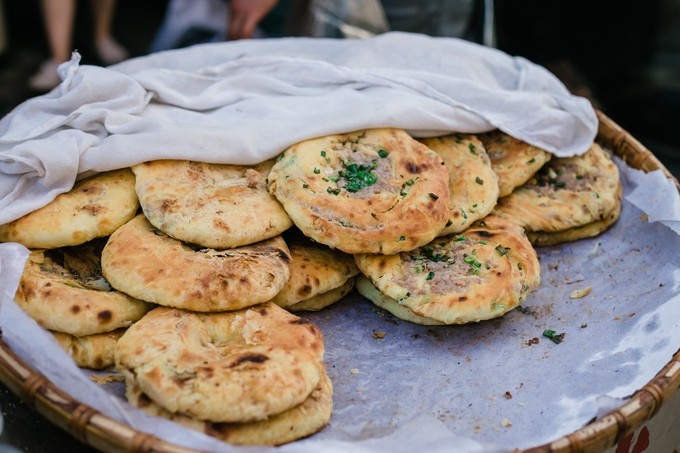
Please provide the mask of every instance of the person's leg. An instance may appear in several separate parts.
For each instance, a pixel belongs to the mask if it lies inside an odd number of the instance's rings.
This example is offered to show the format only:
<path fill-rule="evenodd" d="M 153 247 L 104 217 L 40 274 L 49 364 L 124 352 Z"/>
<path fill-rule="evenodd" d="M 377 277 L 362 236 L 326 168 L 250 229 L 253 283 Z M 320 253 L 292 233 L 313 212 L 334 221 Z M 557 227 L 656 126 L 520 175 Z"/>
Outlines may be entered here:
<path fill-rule="evenodd" d="M 43 18 L 50 51 L 53 62 L 58 63 L 66 61 L 70 58 L 72 41 L 73 28 L 75 13 L 75 0 L 42 0 L 42 4 Z"/>
<path fill-rule="evenodd" d="M 50 58 L 42 64 L 38 71 L 28 80 L 28 84 L 31 89 L 39 91 L 47 91 L 58 85 L 61 80 L 57 72 L 58 64 L 69 60 L 72 49 L 72 39 L 75 14 L 75 0 L 41 0 L 43 18 L 50 54 Z"/>
<path fill-rule="evenodd" d="M 116 0 L 92 0 L 92 6 L 94 26 L 94 44 L 99 57 L 104 64 L 111 64 L 119 62 L 127 58 L 129 53 L 113 39 L 111 31 L 116 4 Z"/>

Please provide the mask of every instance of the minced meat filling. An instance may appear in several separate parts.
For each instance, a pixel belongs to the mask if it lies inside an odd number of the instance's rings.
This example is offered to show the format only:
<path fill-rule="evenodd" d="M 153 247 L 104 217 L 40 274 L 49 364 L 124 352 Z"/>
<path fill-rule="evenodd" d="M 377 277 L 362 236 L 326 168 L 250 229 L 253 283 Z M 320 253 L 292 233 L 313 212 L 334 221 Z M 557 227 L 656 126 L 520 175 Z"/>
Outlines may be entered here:
<path fill-rule="evenodd" d="M 404 266 L 408 269 L 397 283 L 410 291 L 412 295 L 457 293 L 465 291 L 472 285 L 481 283 L 485 272 L 498 267 L 494 255 L 495 251 L 484 249 L 496 247 L 483 241 L 479 241 L 461 236 L 457 236 L 446 241 L 437 241 L 429 245 L 401 255 Z"/>
<path fill-rule="evenodd" d="M 544 195 L 559 190 L 567 190 L 575 192 L 582 192 L 590 190 L 595 180 L 596 176 L 589 172 L 584 172 L 580 165 L 573 163 L 567 163 L 558 165 L 550 165 L 543 168 L 539 171 L 529 183 L 532 190 Z"/>

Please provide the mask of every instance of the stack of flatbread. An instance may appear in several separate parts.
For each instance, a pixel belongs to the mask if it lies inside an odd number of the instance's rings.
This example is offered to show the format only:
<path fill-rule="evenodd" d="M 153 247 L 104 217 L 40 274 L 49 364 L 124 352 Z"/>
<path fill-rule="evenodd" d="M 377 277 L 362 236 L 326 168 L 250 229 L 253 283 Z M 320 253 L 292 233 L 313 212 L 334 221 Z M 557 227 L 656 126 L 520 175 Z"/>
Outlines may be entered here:
<path fill-rule="evenodd" d="M 171 160 L 148 162 L 85 180 L 47 206 L 0 228 L 0 240 L 20 242 L 32 250 L 15 299 L 26 312 L 54 334 L 80 366 L 91 368 L 114 366 L 125 377 L 127 399 L 138 408 L 232 443 L 278 445 L 309 435 L 323 428 L 331 417 L 333 388 L 325 369 L 323 335 L 312 323 L 290 312 L 320 310 L 344 298 L 355 286 L 361 295 L 401 319 L 425 325 L 463 324 L 499 317 L 521 304 L 540 283 L 540 267 L 534 246 L 558 244 L 600 234 L 617 220 L 620 210 L 621 185 L 617 169 L 605 151 L 595 144 L 582 156 L 561 159 L 497 131 L 479 135 L 457 134 L 419 140 L 398 129 L 373 129 L 310 139 L 285 149 L 277 159 L 250 167 Z"/>

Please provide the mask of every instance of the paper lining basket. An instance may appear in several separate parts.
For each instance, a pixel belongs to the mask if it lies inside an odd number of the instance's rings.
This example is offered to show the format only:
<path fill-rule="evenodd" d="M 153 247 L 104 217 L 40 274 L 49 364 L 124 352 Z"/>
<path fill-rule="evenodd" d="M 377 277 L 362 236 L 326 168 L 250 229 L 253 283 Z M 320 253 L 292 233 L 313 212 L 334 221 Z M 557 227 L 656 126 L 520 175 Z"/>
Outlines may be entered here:
<path fill-rule="evenodd" d="M 193 452 L 193 450 L 174 445 L 109 418 L 88 406 L 74 399 L 58 388 L 43 376 L 26 365 L 0 337 L 0 380 L 31 407 L 55 424 L 82 442 L 102 451 L 167 452 Z M 680 350 L 674 356 L 652 380 L 639 390 L 620 408 L 576 431 L 552 442 L 525 450 L 532 453 L 545 452 L 588 452 L 602 451 L 616 444 L 618 440 L 636 429 L 656 414 L 664 403 L 680 388 Z M 600 121 L 598 140 L 602 145 L 611 150 L 630 166 L 647 172 L 659 169 L 680 188 L 680 184 L 651 152 L 604 114 L 597 112 Z"/>

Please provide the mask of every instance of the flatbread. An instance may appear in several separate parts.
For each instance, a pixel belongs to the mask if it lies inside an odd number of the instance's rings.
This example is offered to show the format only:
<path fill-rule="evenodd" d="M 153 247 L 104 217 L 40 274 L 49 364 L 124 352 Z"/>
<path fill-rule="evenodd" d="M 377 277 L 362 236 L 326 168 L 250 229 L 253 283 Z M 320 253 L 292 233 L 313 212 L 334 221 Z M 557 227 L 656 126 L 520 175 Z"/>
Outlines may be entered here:
<path fill-rule="evenodd" d="M 105 276 L 113 287 L 134 297 L 161 305 L 204 312 L 209 311 L 235 310 L 270 300 L 281 290 L 290 277 L 290 256 L 288 248 L 280 236 L 251 245 L 222 250 L 192 248 L 187 244 L 167 236 L 155 229 L 143 215 L 139 215 L 111 235 L 102 254 L 102 268 Z"/>
<path fill-rule="evenodd" d="M 620 201 L 619 193 L 620 179 L 618 169 L 606 152 L 597 144 L 593 144 L 587 152 L 580 156 L 554 159 L 540 170 L 530 181 L 518 188 L 509 196 L 501 198 L 493 212 L 516 222 L 530 232 L 539 231 L 547 233 L 557 232 L 586 225 L 596 221 L 604 220 Z"/>
<path fill-rule="evenodd" d="M 131 325 L 151 309 L 153 305 L 136 299 L 112 289 L 102 276 L 98 256 L 92 243 L 76 247 L 33 251 L 29 254 L 14 300 L 27 314 L 47 329 L 79 336 L 108 332 Z"/>
<path fill-rule="evenodd" d="M 363 296 L 380 308 L 387 311 L 399 319 L 413 323 L 423 325 L 445 325 L 445 323 L 431 318 L 424 317 L 417 315 L 407 307 L 398 303 L 393 299 L 380 292 L 371 282 L 367 277 L 360 275 L 355 278 L 357 291 Z"/>
<path fill-rule="evenodd" d="M 540 282 L 540 267 L 535 251 L 519 226 L 505 219 L 494 217 L 488 217 L 470 226 L 463 234 L 436 239 L 426 246 L 407 253 L 387 256 L 362 254 L 355 257 L 359 269 L 379 291 L 409 309 L 418 316 L 429 318 L 448 324 L 460 324 L 498 317 L 518 306 Z"/>
<path fill-rule="evenodd" d="M 439 154 L 444 160 L 449 172 L 450 204 L 449 220 L 439 236 L 462 232 L 475 221 L 484 217 L 489 214 L 496 204 L 499 194 L 498 177 L 492 168 L 483 144 L 475 135 L 459 134 L 453 134 L 445 136 L 421 139 L 421 142 Z"/>
<path fill-rule="evenodd" d="M 65 333 L 50 331 L 57 342 L 74 360 L 79 367 L 97 370 L 102 370 L 113 366 L 115 362 L 114 354 L 117 341 L 122 336 L 126 329 L 117 329 L 115 331 L 78 337 Z"/>
<path fill-rule="evenodd" d="M 287 308 L 302 301 L 340 287 L 359 272 L 352 256 L 313 242 L 307 239 L 298 241 L 287 241 L 291 257 L 290 267 L 291 271 L 291 277 L 281 290 L 271 301 L 282 307 Z"/>
<path fill-rule="evenodd" d="M 308 140 L 290 147 L 282 154 L 269 175 L 269 190 L 282 204 L 295 224 L 307 236 L 318 242 L 348 253 L 379 253 L 390 254 L 412 249 L 430 242 L 448 222 L 449 208 L 448 173 L 443 161 L 436 153 L 398 129 L 372 129 L 338 135 L 334 135 Z"/>
<path fill-rule="evenodd" d="M 350 278 L 344 283 L 338 287 L 310 297 L 285 308 L 291 312 L 308 311 L 318 311 L 331 305 L 341 300 L 345 296 L 351 292 L 354 287 L 354 278 Z"/>
<path fill-rule="evenodd" d="M 323 373 L 323 338 L 321 332 L 310 322 L 291 314 L 274 304 L 269 303 L 238 311 L 206 314 L 162 307 L 153 310 L 131 327 L 119 340 L 116 350 L 116 367 L 125 376 L 128 383 L 133 382 L 153 401 L 167 411 L 214 422 L 244 422 L 262 420 L 301 404 L 318 385 Z"/>
<path fill-rule="evenodd" d="M 135 179 L 129 168 L 99 174 L 76 183 L 71 191 L 58 195 L 51 203 L 12 222 L 0 226 L 0 242 L 18 242 L 31 249 L 49 249 L 82 244 L 95 238 L 108 236 L 135 215 L 139 207 L 137 196 L 134 189 Z"/>
<path fill-rule="evenodd" d="M 161 231 L 176 239 L 210 248 L 230 248 L 259 242 L 276 236 L 292 226 L 292 222 L 279 202 L 268 192 L 266 179 L 274 162 L 270 160 L 255 166 L 227 165 L 175 160 L 159 160 L 140 164 L 132 167 L 136 177 L 136 189 L 144 213 L 151 224 Z"/>
<path fill-rule="evenodd" d="M 219 423 L 199 420 L 179 414 L 173 414 L 154 403 L 134 382 L 126 387 L 126 397 L 131 403 L 149 414 L 169 419 L 188 428 L 201 432 L 232 444 L 243 445 L 267 445 L 272 446 L 284 444 L 313 434 L 322 429 L 330 421 L 333 405 L 332 397 L 333 389 L 331 381 L 325 373 L 321 378 L 317 387 L 301 404 L 264 420 L 246 423 Z"/>
<path fill-rule="evenodd" d="M 595 221 L 579 227 L 575 227 L 556 232 L 528 232 L 527 236 L 530 242 L 535 246 L 551 246 L 597 236 L 607 230 L 618 220 L 621 210 L 621 202 L 615 204 L 614 209 L 601 220 Z M 620 201 L 622 189 L 620 186 L 618 196 Z"/>
<path fill-rule="evenodd" d="M 478 137 L 482 142 L 491 161 L 492 168 L 499 178 L 498 182 L 500 191 L 499 196 L 504 197 L 510 194 L 513 190 L 526 182 L 547 162 L 552 158 L 552 154 L 506 134 L 498 129 L 484 134 L 478 134 Z"/>

